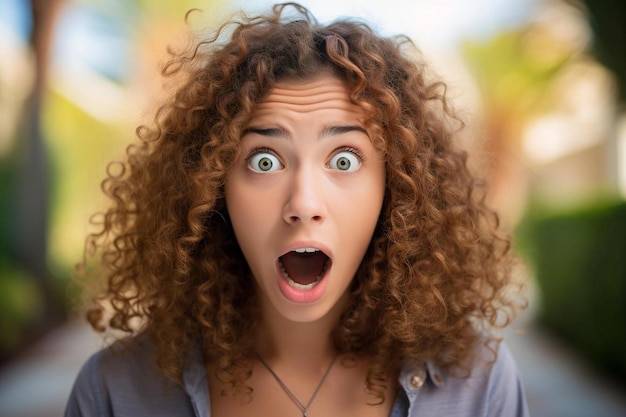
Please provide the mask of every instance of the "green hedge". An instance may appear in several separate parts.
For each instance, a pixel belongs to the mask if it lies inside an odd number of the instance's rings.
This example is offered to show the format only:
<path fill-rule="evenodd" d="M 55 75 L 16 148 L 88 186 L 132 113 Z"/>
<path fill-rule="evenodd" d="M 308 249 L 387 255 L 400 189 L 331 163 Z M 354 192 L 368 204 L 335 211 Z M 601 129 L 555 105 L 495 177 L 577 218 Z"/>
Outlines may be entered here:
<path fill-rule="evenodd" d="M 0 363 L 9 358 L 21 349 L 29 338 L 29 333 L 36 324 L 36 320 L 40 319 L 43 306 L 43 297 L 40 289 L 32 277 L 25 271 L 10 263 L 0 256 Z"/>
<path fill-rule="evenodd" d="M 556 215 L 531 216 L 524 228 L 525 251 L 534 266 L 540 297 L 540 319 L 550 328 L 565 338 L 599 364 L 621 377 L 626 377 L 626 201 L 590 207 L 573 212 Z"/>
<path fill-rule="evenodd" d="M 13 202 L 16 196 L 17 170 L 15 151 L 0 156 L 0 364 L 22 348 L 29 331 L 41 313 L 42 299 L 41 291 L 36 284 L 32 276 L 22 267 L 15 262 L 13 258 L 12 247 L 15 235 L 14 227 L 16 219 L 16 214 Z"/>

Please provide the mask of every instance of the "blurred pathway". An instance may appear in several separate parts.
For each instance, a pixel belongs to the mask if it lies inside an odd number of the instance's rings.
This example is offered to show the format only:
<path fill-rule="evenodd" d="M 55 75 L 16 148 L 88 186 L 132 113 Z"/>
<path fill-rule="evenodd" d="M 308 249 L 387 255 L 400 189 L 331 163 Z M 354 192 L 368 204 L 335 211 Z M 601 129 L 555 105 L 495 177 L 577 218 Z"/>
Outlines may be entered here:
<path fill-rule="evenodd" d="M 87 360 L 91 353 L 97 351 L 103 344 L 101 337 L 91 331 L 86 321 L 75 320 L 68 323 L 64 326 L 53 331 L 37 344 L 25 352 L 12 363 L 0 369 L 0 417 L 50 417 L 63 416 L 65 405 L 74 381 L 82 364 Z"/>
<path fill-rule="evenodd" d="M 506 332 L 505 339 L 517 360 L 525 382 L 531 417 L 626 417 L 626 387 L 604 379 L 569 349 L 536 326 L 530 324 L 524 333 Z M 73 321 L 51 333 L 43 340 L 12 363 L 0 370 L 0 417 L 49 417 L 62 416 L 71 387 L 80 367 L 92 352 L 102 346 L 101 338 L 93 333 L 84 322 Z"/>
<path fill-rule="evenodd" d="M 524 382 L 529 409 L 531 417 L 626 417 L 626 381 L 619 382 L 604 375 L 585 358 L 538 323 L 536 319 L 540 310 L 540 302 L 535 283 L 530 280 L 528 290 L 529 306 L 504 333 L 505 340 L 517 362 Z"/>
<path fill-rule="evenodd" d="M 524 332 L 518 333 L 508 329 L 505 335 L 505 339 L 517 362 L 524 381 L 531 417 L 626 417 L 626 384 L 611 380 L 602 375 L 577 353 L 536 324 L 529 323 Z"/>

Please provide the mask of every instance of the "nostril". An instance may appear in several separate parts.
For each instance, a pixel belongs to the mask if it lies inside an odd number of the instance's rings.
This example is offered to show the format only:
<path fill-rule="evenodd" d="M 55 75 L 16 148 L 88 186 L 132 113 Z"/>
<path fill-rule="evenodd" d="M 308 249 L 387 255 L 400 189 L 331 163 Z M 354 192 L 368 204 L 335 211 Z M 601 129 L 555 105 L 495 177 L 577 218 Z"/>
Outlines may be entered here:
<path fill-rule="evenodd" d="M 302 222 L 308 222 L 310 221 L 317 222 L 321 221 L 323 217 L 319 215 L 315 215 L 307 218 L 308 217 L 303 217 L 295 215 L 291 215 L 293 216 L 289 216 L 289 220 L 291 223 Z"/>

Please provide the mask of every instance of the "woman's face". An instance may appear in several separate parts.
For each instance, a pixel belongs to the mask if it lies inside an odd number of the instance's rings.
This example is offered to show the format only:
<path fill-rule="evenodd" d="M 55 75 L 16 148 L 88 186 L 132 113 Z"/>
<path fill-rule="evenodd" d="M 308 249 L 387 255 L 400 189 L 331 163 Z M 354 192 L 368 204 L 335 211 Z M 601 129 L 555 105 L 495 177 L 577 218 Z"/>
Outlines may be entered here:
<path fill-rule="evenodd" d="M 307 81 L 279 82 L 266 98 L 256 106 L 241 142 L 241 155 L 226 180 L 225 189 L 226 203 L 236 237 L 259 288 L 264 311 L 271 309 L 291 321 L 311 322 L 322 318 L 343 299 L 369 244 L 382 206 L 385 184 L 384 163 L 373 146 L 362 124 L 363 111 L 350 102 L 347 89 L 339 79 L 330 75 Z"/>

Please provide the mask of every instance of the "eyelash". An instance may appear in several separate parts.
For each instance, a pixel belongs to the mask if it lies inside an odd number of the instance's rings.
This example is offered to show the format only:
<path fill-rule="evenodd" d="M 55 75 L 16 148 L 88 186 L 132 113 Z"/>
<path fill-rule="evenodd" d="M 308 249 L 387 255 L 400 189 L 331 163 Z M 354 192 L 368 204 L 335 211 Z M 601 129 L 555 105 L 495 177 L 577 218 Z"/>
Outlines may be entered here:
<path fill-rule="evenodd" d="M 336 150 L 333 154 L 334 155 L 340 152 L 342 152 L 346 151 L 352 153 L 356 156 L 362 161 L 365 161 L 365 155 L 359 150 L 353 147 L 347 146 L 343 147 L 341 147 Z"/>
<path fill-rule="evenodd" d="M 247 162 L 258 153 L 269 153 L 277 157 L 278 157 L 275 152 L 271 149 L 266 147 L 257 147 L 253 149 L 252 149 L 245 158 L 246 163 Z"/>

